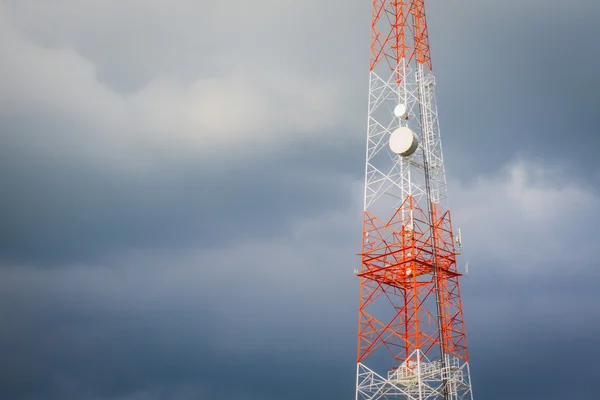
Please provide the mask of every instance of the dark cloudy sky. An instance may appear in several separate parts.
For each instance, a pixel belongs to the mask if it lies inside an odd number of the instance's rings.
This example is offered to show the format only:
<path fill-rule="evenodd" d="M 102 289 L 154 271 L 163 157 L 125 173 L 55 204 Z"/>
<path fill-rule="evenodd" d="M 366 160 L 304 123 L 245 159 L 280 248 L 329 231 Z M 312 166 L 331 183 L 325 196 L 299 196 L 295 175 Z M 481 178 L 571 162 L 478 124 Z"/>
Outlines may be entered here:
<path fill-rule="evenodd" d="M 352 271 L 359 266 L 360 236 L 370 29 L 370 1 L 180 0 L 0 0 L 0 398 L 10 400 L 351 399 L 354 394 L 358 285 Z M 591 399 L 598 394 L 600 314 L 597 298 L 600 271 L 597 253 L 600 216 L 600 106 L 600 3 L 596 0 L 479 0 L 449 1 L 429 0 L 427 9 L 454 224 L 461 227 L 470 276 L 461 281 L 475 398 L 483 399 Z"/>

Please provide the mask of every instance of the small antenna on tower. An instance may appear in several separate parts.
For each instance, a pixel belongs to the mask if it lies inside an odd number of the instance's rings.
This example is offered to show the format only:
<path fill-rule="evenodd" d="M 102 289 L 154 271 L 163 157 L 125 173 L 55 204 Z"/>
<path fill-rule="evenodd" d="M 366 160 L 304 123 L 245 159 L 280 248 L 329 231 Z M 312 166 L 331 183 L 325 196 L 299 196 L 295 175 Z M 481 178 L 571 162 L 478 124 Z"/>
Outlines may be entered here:
<path fill-rule="evenodd" d="M 459 227 L 458 232 L 457 236 L 456 234 L 455 240 L 459 247 L 462 247 L 462 240 L 461 231 Z"/>
<path fill-rule="evenodd" d="M 455 254 L 458 255 L 462 254 L 462 240 L 461 231 L 462 230 L 458 229 L 458 233 L 455 237 L 455 241 L 457 245 L 457 247 L 455 250 Z"/>

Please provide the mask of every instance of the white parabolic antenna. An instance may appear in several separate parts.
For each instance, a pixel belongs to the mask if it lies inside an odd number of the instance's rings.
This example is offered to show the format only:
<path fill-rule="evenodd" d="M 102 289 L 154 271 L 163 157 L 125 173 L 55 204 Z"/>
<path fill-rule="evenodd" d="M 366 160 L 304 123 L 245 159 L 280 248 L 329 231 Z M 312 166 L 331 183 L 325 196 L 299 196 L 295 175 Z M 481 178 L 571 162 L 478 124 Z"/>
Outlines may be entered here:
<path fill-rule="evenodd" d="M 399 104 L 395 107 L 394 112 L 394 114 L 395 116 L 400 118 L 405 116 L 406 112 L 406 106 L 403 104 Z"/>
<path fill-rule="evenodd" d="M 410 128 L 406 127 L 400 127 L 393 132 L 390 137 L 389 141 L 389 145 L 392 152 L 398 154 L 402 156 L 409 156 L 415 152 L 418 147 L 418 139 L 416 134 Z"/>

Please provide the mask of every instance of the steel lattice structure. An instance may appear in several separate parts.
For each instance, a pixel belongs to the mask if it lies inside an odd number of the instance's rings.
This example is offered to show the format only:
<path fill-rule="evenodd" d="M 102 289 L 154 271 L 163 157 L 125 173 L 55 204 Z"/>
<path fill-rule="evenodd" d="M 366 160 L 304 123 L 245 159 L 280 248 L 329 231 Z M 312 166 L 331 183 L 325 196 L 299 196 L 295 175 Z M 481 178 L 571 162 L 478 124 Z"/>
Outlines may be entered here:
<path fill-rule="evenodd" d="M 360 280 L 360 296 L 356 399 L 472 399 L 472 394 L 462 308 L 458 279 L 461 275 L 457 267 L 456 258 L 460 251 L 460 236 L 454 234 L 447 202 L 446 183 L 435 96 L 424 0 L 373 0 L 372 31 L 365 180 L 362 267 L 356 272 Z M 414 137 L 414 147 L 404 153 L 394 152 L 390 140 L 397 130 L 409 128 Z"/>

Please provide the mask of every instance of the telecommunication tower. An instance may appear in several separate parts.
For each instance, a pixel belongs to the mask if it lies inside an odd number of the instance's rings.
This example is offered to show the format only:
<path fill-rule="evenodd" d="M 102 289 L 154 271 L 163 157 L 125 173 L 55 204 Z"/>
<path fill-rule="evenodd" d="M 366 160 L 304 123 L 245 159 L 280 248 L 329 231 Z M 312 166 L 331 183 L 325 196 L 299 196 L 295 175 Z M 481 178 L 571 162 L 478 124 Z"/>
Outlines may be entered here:
<path fill-rule="evenodd" d="M 453 232 L 447 200 L 445 175 L 434 90 L 435 86 L 423 0 L 373 0 L 364 204 L 362 267 L 356 272 L 360 280 L 360 295 L 356 399 L 472 399 L 472 392 L 459 283 L 460 273 L 455 260 L 461 249 L 460 233 Z"/>

